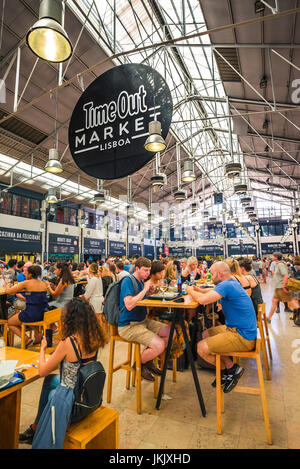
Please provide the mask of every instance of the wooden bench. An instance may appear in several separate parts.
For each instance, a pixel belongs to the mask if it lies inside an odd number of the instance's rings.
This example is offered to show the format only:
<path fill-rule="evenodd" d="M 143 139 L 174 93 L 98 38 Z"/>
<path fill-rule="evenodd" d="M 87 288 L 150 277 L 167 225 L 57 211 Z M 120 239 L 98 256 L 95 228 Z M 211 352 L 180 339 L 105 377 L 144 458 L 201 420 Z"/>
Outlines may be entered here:
<path fill-rule="evenodd" d="M 67 429 L 63 447 L 65 449 L 118 449 L 118 438 L 119 434 L 118 427 L 118 412 L 115 410 L 101 406 L 100 408 L 93 412 L 91 414 L 81 421 L 73 424 Z"/>

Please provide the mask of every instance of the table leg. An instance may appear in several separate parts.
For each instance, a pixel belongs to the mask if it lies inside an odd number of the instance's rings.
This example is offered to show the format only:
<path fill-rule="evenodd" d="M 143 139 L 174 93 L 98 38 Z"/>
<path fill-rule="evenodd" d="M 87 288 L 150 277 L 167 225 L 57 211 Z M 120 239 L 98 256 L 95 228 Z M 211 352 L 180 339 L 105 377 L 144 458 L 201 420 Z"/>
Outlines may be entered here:
<path fill-rule="evenodd" d="M 172 320 L 171 328 L 169 337 L 166 351 L 165 355 L 165 359 L 163 368 L 163 372 L 161 378 L 160 384 L 157 401 L 156 405 L 156 409 L 159 410 L 162 396 L 164 387 L 164 385 L 167 369 L 168 360 L 172 344 L 173 333 L 174 333 L 176 321 L 176 312 L 174 312 Z"/>
<path fill-rule="evenodd" d="M 19 441 L 20 408 L 21 404 L 21 389 L 20 389 L 0 399 L 0 449 L 18 449 Z"/>
<path fill-rule="evenodd" d="M 207 416 L 206 415 L 206 411 L 202 394 L 198 378 L 197 371 L 196 372 L 193 356 L 191 347 L 190 343 L 185 327 L 184 321 L 182 316 L 183 315 L 179 313 L 179 322 L 182 329 L 184 338 L 191 367 L 194 381 L 200 406 L 202 413 L 203 417 Z"/>

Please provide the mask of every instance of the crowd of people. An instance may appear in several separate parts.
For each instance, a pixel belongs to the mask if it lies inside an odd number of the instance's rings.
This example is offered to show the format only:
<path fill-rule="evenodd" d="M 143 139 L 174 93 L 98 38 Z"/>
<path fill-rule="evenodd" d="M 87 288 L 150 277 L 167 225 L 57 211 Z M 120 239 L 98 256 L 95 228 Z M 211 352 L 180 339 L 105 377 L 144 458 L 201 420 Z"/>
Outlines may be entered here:
<path fill-rule="evenodd" d="M 286 311 L 293 311 L 293 319 L 299 316 L 299 293 L 287 289 L 288 278 L 300 278 L 300 256 L 284 259 L 281 253 L 275 252 L 270 259 L 252 259 L 247 257 L 220 259 L 207 259 L 192 257 L 174 260 L 161 253 L 160 259 L 152 261 L 136 254 L 131 260 L 109 257 L 103 261 L 79 263 L 64 262 L 37 264 L 18 262 L 14 259 L 0 266 L 1 273 L 0 278 L 4 292 L 1 296 L 1 318 L 8 317 L 8 326 L 17 336 L 21 336 L 21 322 L 36 322 L 42 320 L 45 311 L 52 308 L 62 308 L 63 328 L 63 338 L 48 363 L 41 359 L 39 367 L 40 374 L 47 377 L 43 390 L 36 420 L 20 437 L 21 441 L 32 442 L 42 412 L 49 395 L 61 382 L 61 378 L 50 378 L 52 372 L 59 363 L 63 363 L 68 375 L 69 364 L 77 363 L 69 343 L 69 336 L 75 337 L 82 352 L 82 357 L 88 361 L 105 343 L 102 320 L 103 306 L 109 286 L 114 282 L 120 282 L 120 313 L 117 326 L 119 335 L 126 340 L 140 343 L 143 347 L 141 352 L 142 378 L 154 382 L 154 375 L 161 376 L 162 370 L 154 365 L 153 359 L 163 353 L 166 348 L 170 333 L 170 323 L 161 320 L 155 312 L 149 315 L 147 308 L 137 304 L 164 285 L 174 286 L 185 283 L 185 292 L 200 306 L 217 304 L 217 319 L 215 325 L 203 331 L 201 340 L 197 344 L 197 353 L 203 360 L 214 366 L 216 353 L 254 350 L 257 331 L 257 306 L 263 302 L 261 284 L 265 283 L 268 276 L 272 276 L 275 288 L 268 319 L 270 323 L 280 302 L 285 303 Z M 230 357 L 221 356 L 221 382 L 224 392 L 230 392 L 246 370 L 231 361 Z M 34 328 L 34 340 L 27 336 L 26 347 L 41 342 L 41 354 L 45 353 L 46 345 L 45 338 L 41 338 L 38 328 Z M 197 314 L 197 309 L 185 311 L 185 320 L 189 323 Z M 194 283 L 204 279 L 211 287 L 202 289 Z M 175 329 L 172 341 L 177 340 Z M 77 324 L 71 328 L 72 321 Z M 217 386 L 214 379 L 212 386 Z"/>

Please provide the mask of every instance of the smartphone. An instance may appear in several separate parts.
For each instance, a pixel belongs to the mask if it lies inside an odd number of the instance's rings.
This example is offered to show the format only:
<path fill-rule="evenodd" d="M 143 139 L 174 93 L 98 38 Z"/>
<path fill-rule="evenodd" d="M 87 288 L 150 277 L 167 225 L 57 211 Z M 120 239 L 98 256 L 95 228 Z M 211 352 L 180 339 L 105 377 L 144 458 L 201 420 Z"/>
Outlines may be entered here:
<path fill-rule="evenodd" d="M 53 346 L 53 342 L 52 337 L 53 339 L 53 333 L 52 329 L 46 329 L 45 334 L 46 339 L 47 343 L 47 347 L 51 347 Z M 43 338 L 44 334 L 42 331 L 42 337 L 41 341 Z"/>

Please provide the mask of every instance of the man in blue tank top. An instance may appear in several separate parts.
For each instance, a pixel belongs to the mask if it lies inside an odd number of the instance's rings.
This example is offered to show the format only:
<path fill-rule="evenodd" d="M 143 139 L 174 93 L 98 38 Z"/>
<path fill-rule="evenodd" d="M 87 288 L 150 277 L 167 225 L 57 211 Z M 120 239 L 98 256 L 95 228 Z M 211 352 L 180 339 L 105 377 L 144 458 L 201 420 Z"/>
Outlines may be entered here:
<path fill-rule="evenodd" d="M 203 332 L 202 339 L 197 346 L 197 352 L 203 359 L 215 366 L 216 361 L 215 354 L 225 352 L 245 352 L 254 350 L 257 333 L 257 327 L 255 311 L 250 297 L 245 291 L 239 282 L 231 278 L 231 274 L 229 266 L 223 262 L 216 262 L 211 267 L 211 278 L 216 287 L 210 290 L 204 289 L 200 290 L 195 287 L 187 287 L 187 293 L 196 301 L 200 304 L 205 305 L 214 303 L 218 301 L 221 305 L 225 318 L 225 325 L 213 327 Z M 244 372 L 243 368 L 236 364 L 234 365 L 231 359 L 226 356 L 221 356 L 221 382 L 224 392 L 228 393 L 233 389 Z M 211 385 L 216 386 L 215 381 Z"/>

